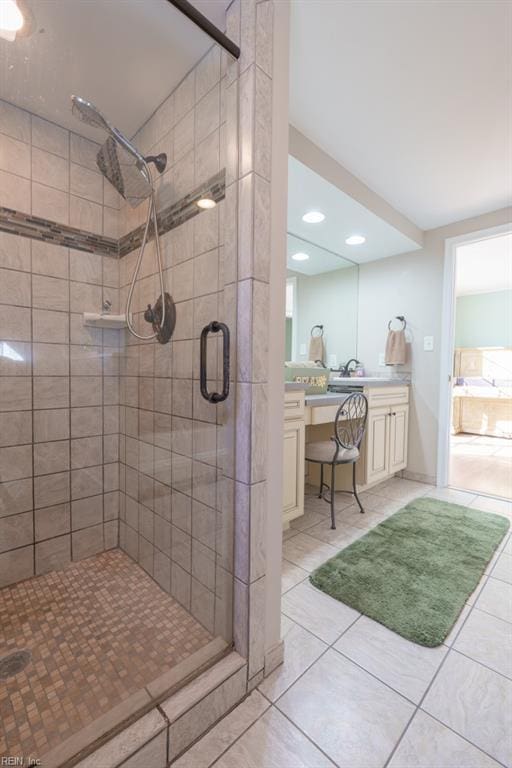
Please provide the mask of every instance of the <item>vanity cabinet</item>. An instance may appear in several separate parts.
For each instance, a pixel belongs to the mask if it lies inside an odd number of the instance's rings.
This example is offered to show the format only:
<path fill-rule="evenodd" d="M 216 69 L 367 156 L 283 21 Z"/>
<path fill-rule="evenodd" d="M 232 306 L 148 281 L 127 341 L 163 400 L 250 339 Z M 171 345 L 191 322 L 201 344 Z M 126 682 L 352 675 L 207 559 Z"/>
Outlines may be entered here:
<path fill-rule="evenodd" d="M 363 481 L 364 485 L 372 485 L 390 477 L 407 466 L 408 423 L 409 405 L 404 404 L 369 408 L 367 427 L 363 448 L 365 460 L 365 471 Z"/>
<path fill-rule="evenodd" d="M 291 520 L 304 514 L 304 475 L 305 453 L 304 392 L 285 392 L 284 439 L 283 466 L 283 528 L 288 528 Z"/>

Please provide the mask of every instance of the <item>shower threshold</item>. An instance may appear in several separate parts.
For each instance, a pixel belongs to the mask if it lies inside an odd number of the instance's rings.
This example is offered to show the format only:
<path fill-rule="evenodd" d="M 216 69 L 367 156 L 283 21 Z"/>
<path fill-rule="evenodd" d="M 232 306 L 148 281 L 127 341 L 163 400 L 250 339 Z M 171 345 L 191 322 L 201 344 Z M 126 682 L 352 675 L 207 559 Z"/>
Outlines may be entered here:
<path fill-rule="evenodd" d="M 114 549 L 69 565 L 64 569 L 31 578 L 0 590 L 0 660 L 22 650 L 28 658 L 23 667 L 0 682 L 0 757 L 30 756 L 49 766 L 73 765 L 206 669 L 230 650 L 223 638 L 213 636 L 124 552 Z"/>

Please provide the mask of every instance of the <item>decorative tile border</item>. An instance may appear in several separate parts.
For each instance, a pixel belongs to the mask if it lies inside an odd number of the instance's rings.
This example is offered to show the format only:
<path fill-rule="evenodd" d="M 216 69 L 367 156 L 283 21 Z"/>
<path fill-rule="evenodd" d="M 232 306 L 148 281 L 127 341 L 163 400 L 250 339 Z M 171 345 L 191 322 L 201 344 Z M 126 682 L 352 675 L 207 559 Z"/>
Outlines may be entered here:
<path fill-rule="evenodd" d="M 201 212 L 201 210 L 197 205 L 197 201 L 204 197 L 210 197 L 217 203 L 225 197 L 225 171 L 224 169 L 188 195 L 159 212 L 157 216 L 159 236 L 165 234 Z M 119 256 L 122 257 L 141 245 L 145 224 L 119 239 Z"/>
<path fill-rule="evenodd" d="M 107 237 L 4 207 L 0 206 L 0 231 L 92 253 L 98 253 L 115 258 L 123 257 L 141 244 L 144 229 L 142 225 L 119 239 Z M 196 203 L 201 197 L 210 197 L 217 202 L 225 198 L 225 169 L 217 174 L 192 192 L 177 202 L 167 207 L 158 213 L 159 234 L 163 235 L 201 212 Z"/>
<path fill-rule="evenodd" d="M 114 238 L 109 238 L 72 227 L 34 216 L 4 207 L 0 207 L 0 230 L 21 236 L 93 253 L 99 253 L 117 258 L 119 250 L 119 241 Z"/>

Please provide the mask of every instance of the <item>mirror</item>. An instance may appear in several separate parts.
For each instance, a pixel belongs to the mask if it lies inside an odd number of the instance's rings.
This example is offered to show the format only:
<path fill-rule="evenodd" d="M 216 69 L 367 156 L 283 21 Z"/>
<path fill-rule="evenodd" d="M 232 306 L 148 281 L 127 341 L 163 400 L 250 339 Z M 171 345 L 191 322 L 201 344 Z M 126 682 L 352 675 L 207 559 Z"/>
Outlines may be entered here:
<path fill-rule="evenodd" d="M 302 362 L 310 360 L 311 331 L 314 326 L 323 325 L 324 356 L 323 361 L 327 367 L 337 369 L 349 359 L 357 356 L 358 273 L 358 265 L 338 254 L 289 233 L 287 239 L 286 334 L 286 361 Z"/>

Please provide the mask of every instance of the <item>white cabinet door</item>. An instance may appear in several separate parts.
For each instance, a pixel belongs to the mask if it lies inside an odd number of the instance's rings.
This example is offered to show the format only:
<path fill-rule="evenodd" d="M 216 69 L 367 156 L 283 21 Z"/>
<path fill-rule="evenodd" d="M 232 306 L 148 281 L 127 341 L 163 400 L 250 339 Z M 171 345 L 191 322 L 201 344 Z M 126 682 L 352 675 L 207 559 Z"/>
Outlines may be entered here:
<path fill-rule="evenodd" d="M 409 405 L 400 405 L 398 406 L 393 406 L 389 420 L 389 428 L 390 432 L 389 439 L 389 473 L 393 474 L 403 469 L 407 466 L 408 428 L 408 419 Z"/>
<path fill-rule="evenodd" d="M 284 450 L 283 473 L 283 519 L 285 523 L 304 513 L 304 489 L 305 437 L 305 426 L 303 420 L 285 421 L 284 428 Z"/>
<path fill-rule="evenodd" d="M 385 479 L 390 474 L 389 463 L 389 431 L 390 410 L 387 406 L 386 408 L 377 408 L 369 410 L 366 432 L 366 477 L 367 483 L 373 483 L 381 479 Z"/>

